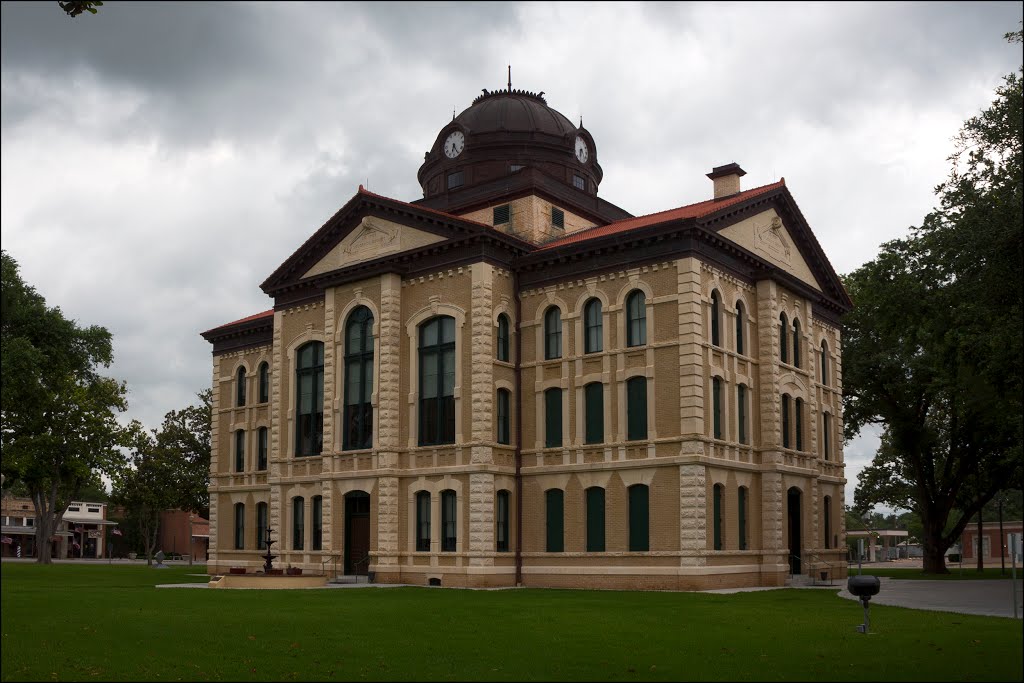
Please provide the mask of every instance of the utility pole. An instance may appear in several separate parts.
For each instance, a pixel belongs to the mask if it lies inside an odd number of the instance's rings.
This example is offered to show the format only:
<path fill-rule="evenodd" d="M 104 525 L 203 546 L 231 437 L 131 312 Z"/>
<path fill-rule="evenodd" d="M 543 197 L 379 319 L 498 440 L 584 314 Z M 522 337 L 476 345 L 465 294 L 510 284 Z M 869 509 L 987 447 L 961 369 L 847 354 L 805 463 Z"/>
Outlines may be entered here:
<path fill-rule="evenodd" d="M 1003 530 L 1003 499 L 1004 495 L 1001 491 L 998 495 L 998 508 L 999 530 L 1000 560 L 1001 558 L 1001 575 L 1005 576 L 1006 572 L 1005 561 L 1005 538 Z"/>

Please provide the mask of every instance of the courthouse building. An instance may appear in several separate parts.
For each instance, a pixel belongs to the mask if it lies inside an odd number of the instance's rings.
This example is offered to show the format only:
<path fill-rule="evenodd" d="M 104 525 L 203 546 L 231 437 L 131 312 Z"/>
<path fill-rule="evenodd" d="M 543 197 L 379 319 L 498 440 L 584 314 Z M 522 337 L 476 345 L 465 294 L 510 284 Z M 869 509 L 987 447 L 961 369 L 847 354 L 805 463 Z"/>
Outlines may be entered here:
<path fill-rule="evenodd" d="M 839 320 L 852 304 L 784 181 L 742 189 L 743 171 L 736 162 L 712 168 L 705 195 L 682 207 L 637 217 L 597 196 L 602 174 L 595 137 L 546 104 L 544 96 L 509 88 L 485 93 L 439 131 L 418 172 L 423 197 L 405 202 L 360 189 L 261 284 L 273 308 L 204 332 L 213 349 L 213 443 L 210 492 L 209 571 L 262 567 L 268 525 L 277 565 L 372 576 L 376 582 L 453 586 L 544 586 L 690 589 L 785 585 L 789 574 L 846 574 Z"/>

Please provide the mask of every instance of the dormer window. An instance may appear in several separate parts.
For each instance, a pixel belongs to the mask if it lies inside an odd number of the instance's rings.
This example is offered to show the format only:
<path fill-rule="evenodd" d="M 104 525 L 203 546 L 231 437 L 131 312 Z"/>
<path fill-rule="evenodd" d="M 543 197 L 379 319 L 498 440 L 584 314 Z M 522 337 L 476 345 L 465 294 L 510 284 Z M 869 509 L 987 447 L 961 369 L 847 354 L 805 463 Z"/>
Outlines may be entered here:
<path fill-rule="evenodd" d="M 552 207 L 551 219 L 552 223 L 552 227 L 557 228 L 564 229 L 564 213 L 562 210 L 555 207 Z"/>
<path fill-rule="evenodd" d="M 576 188 L 582 190 L 586 191 L 586 180 L 582 177 L 578 175 L 573 175 L 573 183 Z"/>
<path fill-rule="evenodd" d="M 456 171 L 448 174 L 447 187 L 449 190 L 461 187 L 464 183 L 464 175 L 463 171 Z"/>
<path fill-rule="evenodd" d="M 510 222 L 510 205 L 506 204 L 501 206 L 494 207 L 493 212 L 493 224 L 496 225 L 506 224 Z"/>

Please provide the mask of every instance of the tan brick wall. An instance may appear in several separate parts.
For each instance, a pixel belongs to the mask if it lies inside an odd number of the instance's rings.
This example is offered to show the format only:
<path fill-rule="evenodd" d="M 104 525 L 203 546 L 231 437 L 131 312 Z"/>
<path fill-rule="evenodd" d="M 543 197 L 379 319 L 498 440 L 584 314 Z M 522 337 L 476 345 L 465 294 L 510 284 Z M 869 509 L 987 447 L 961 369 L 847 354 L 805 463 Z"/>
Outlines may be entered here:
<path fill-rule="evenodd" d="M 493 226 L 494 207 L 510 204 L 510 221 L 504 224 L 494 225 L 496 229 L 532 243 L 543 243 L 586 228 L 595 227 L 595 223 L 564 208 L 535 195 L 531 195 L 507 202 L 501 202 L 460 215 L 464 218 Z M 564 229 L 552 226 L 552 206 L 563 210 Z"/>

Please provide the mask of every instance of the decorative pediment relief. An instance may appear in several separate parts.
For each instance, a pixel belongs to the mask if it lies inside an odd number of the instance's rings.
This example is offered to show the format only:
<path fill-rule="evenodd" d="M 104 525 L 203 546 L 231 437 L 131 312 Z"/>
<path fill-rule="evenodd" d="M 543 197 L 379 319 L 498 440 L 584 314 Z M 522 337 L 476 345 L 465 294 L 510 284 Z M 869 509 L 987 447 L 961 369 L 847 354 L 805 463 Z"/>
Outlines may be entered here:
<path fill-rule="evenodd" d="M 797 247 L 781 218 L 772 208 L 761 213 L 720 230 L 718 234 L 730 240 L 783 269 L 817 290 L 822 290 L 803 255 Z"/>
<path fill-rule="evenodd" d="M 442 237 L 415 229 L 374 216 L 365 216 L 355 228 L 315 265 L 304 274 L 304 278 L 332 271 L 345 266 L 390 254 L 417 248 L 437 242 L 444 241 Z"/>

